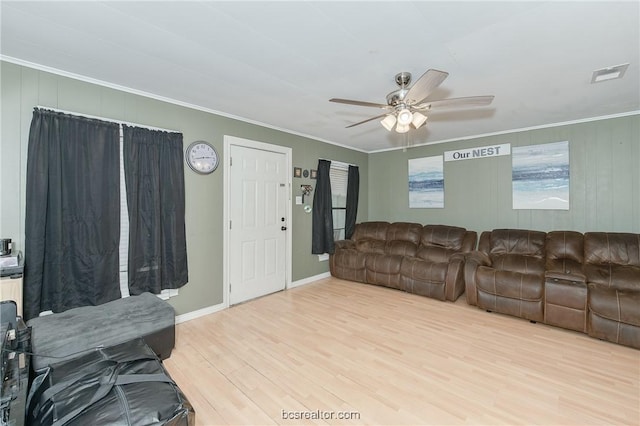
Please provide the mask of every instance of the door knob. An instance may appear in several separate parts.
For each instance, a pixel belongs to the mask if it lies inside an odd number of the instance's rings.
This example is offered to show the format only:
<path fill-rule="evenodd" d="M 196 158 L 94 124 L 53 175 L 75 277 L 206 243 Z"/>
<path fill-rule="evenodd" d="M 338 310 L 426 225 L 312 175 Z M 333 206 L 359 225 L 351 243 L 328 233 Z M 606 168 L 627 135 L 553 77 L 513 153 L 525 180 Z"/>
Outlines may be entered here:
<path fill-rule="evenodd" d="M 282 231 L 286 231 L 287 229 L 287 227 L 286 226 L 282 226 L 281 229 Z"/>

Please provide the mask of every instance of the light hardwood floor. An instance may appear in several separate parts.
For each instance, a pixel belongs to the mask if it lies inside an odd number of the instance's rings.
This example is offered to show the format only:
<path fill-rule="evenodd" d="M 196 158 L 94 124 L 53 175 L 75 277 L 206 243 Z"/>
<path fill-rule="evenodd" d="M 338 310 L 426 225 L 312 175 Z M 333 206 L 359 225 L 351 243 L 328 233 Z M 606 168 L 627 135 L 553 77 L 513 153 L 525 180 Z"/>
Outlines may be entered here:
<path fill-rule="evenodd" d="M 330 278 L 251 301 L 177 326 L 177 345 L 165 366 L 195 407 L 197 425 L 231 424 L 412 424 L 542 424 L 565 425 L 618 424 L 640 425 L 640 351 L 587 337 L 582 334 L 468 307 L 462 296 L 456 303 L 438 301 L 389 289 Z"/>

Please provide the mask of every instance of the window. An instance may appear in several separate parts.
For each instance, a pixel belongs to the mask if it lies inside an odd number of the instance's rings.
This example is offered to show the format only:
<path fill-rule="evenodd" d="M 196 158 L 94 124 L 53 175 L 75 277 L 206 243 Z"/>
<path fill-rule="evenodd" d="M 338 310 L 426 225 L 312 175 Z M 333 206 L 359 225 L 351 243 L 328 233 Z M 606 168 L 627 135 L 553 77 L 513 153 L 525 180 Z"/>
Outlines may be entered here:
<path fill-rule="evenodd" d="M 25 252 L 30 260 L 30 272 L 24 278 L 25 320 L 46 312 L 63 311 L 76 307 L 106 303 L 117 298 L 149 291 L 164 298 L 177 294 L 177 289 L 188 282 L 184 220 L 184 181 L 181 133 L 140 127 L 72 113 L 35 108 L 29 135 L 29 153 L 27 161 L 27 187 Z M 73 255 L 66 256 L 70 244 Z M 130 250 L 133 264 L 129 265 Z"/>
<path fill-rule="evenodd" d="M 332 162 L 330 168 L 330 178 L 332 197 L 332 208 L 334 241 L 345 239 L 346 206 L 348 175 L 348 164 L 336 162 Z"/>
<path fill-rule="evenodd" d="M 119 277 L 121 294 L 123 298 L 129 296 L 128 277 L 128 261 L 129 239 L 129 221 L 124 166 L 123 141 L 123 135 L 122 126 L 120 126 L 119 133 L 119 141 L 120 161 L 119 165 L 120 183 L 120 233 L 119 256 Z"/>
<path fill-rule="evenodd" d="M 119 280 L 121 295 L 124 298 L 130 296 L 129 279 L 129 246 L 130 226 L 127 196 L 127 189 L 125 173 L 125 165 L 124 154 L 125 146 L 123 125 L 120 123 L 119 134 L 120 166 L 120 232 L 119 255 Z M 178 288 L 173 289 L 161 289 L 157 296 L 165 300 L 178 295 Z"/>

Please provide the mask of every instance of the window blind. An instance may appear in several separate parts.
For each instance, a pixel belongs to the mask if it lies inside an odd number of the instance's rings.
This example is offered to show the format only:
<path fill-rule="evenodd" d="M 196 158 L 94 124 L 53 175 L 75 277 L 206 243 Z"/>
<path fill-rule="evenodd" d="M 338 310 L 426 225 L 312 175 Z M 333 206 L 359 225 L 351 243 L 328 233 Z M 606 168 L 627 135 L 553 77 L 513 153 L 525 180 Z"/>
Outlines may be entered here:
<path fill-rule="evenodd" d="M 334 234 L 334 240 L 341 240 L 345 238 L 346 206 L 348 175 L 348 165 L 346 164 L 332 162 L 330 168 L 329 172 L 332 196 L 332 207 Z"/>

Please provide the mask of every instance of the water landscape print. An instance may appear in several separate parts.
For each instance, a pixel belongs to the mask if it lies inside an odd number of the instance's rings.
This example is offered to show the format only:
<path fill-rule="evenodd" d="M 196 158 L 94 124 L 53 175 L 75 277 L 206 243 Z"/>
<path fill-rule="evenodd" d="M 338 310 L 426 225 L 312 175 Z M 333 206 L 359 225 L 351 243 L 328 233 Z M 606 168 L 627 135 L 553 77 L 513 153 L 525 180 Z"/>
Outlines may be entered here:
<path fill-rule="evenodd" d="M 443 163 L 443 156 L 434 156 L 408 160 L 409 205 L 410 208 L 444 208 L 444 186 Z"/>
<path fill-rule="evenodd" d="M 568 141 L 512 148 L 512 165 L 513 209 L 538 209 L 569 210 L 569 186 L 570 178 Z"/>

